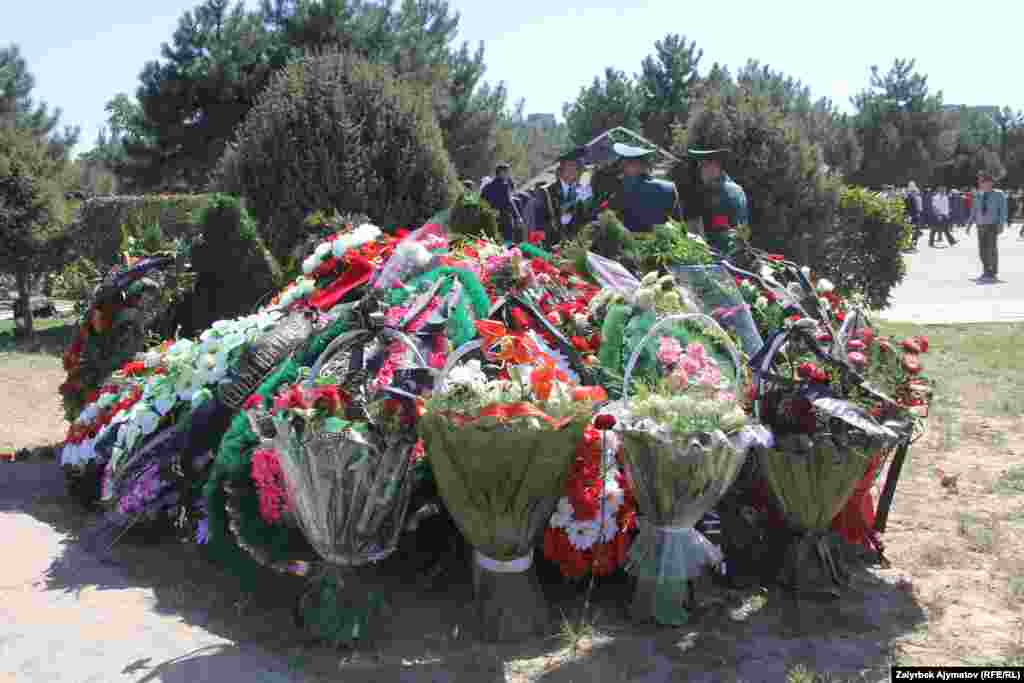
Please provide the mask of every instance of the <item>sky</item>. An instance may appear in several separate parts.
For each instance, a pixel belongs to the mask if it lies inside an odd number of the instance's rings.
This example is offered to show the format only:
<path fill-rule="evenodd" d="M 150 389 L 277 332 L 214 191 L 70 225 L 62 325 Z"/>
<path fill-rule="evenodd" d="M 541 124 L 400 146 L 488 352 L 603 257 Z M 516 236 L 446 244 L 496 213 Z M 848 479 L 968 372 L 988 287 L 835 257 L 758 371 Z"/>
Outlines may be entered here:
<path fill-rule="evenodd" d="M 872 63 L 885 68 L 897 57 L 914 57 L 933 90 L 941 90 L 947 103 L 974 105 L 1007 105 L 1024 110 L 1024 89 L 1020 88 L 1021 38 L 1024 33 L 1024 1 L 998 0 L 942 12 L 934 0 L 859 0 L 840 3 L 827 0 L 722 1 L 686 2 L 679 0 L 587 0 L 586 9 L 575 9 L 551 0 L 450 0 L 461 16 L 459 41 L 485 42 L 486 80 L 506 83 L 512 103 L 525 97 L 526 113 L 561 113 L 563 106 L 608 66 L 638 74 L 642 60 L 667 33 L 681 33 L 704 50 L 702 73 L 718 60 L 734 71 L 752 57 L 806 83 L 815 97 L 826 96 L 848 111 L 850 97 L 867 85 Z M 94 0 L 90 2 L 4 2 L 0 44 L 18 43 L 37 81 L 34 97 L 63 110 L 62 122 L 82 127 L 79 153 L 89 149 L 106 120 L 104 104 L 120 91 L 134 95 L 139 73 L 147 61 L 160 58 L 160 43 L 169 42 L 181 14 L 199 4 L 199 0 Z"/>

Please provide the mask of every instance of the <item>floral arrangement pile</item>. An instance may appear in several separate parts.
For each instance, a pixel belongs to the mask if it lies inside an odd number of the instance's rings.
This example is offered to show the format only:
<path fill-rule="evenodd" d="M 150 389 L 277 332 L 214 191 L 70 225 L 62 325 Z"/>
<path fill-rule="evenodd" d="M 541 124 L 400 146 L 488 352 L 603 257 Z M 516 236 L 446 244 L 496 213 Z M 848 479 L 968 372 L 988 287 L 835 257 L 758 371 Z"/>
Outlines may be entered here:
<path fill-rule="evenodd" d="M 135 353 L 82 397 L 62 451 L 62 465 L 95 475 L 92 498 L 103 502 L 121 526 L 144 520 L 169 522 L 246 582 L 261 564 L 283 572 L 311 574 L 311 567 L 367 567 L 389 555 L 426 498 L 437 497 L 474 552 L 476 604 L 486 637 L 503 640 L 535 631 L 548 617 L 534 570 L 536 561 L 548 561 L 570 580 L 627 570 L 639 578 L 634 615 L 676 625 L 686 620 L 692 582 L 707 565 L 720 565 L 723 551 L 693 528 L 716 510 L 741 471 L 783 510 L 782 520 L 818 538 L 833 525 L 852 542 L 860 542 L 868 508 L 857 484 L 873 483 L 894 438 L 905 438 L 926 416 L 931 387 L 920 367 L 927 339 L 882 340 L 852 302 L 841 300 L 823 279 L 769 254 L 735 267 L 678 224 L 661 225 L 647 240 L 620 234 L 621 223 L 606 210 L 594 228 L 549 252 L 530 242 L 510 247 L 434 224 L 389 234 L 370 223 L 339 225 L 301 261 L 301 274 L 254 315 L 216 323 L 196 339 L 173 339 Z M 342 608 L 324 597 L 348 586 L 352 575 L 323 571 L 309 608 L 328 640 L 350 640 L 365 632 L 372 606 Z M 849 425 L 847 442 L 825 446 L 837 420 Z M 74 342 L 65 361 L 73 369 L 84 343 Z M 269 344 L 291 324 L 289 343 Z M 830 490 L 816 509 L 807 502 Z"/>

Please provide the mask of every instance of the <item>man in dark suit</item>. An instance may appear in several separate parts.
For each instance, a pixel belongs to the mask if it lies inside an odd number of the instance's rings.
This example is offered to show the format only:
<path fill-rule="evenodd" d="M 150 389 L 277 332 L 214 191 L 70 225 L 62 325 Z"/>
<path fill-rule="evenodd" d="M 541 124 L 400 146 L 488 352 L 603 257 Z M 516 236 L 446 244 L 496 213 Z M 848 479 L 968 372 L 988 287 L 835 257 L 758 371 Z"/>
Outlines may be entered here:
<path fill-rule="evenodd" d="M 545 245 L 550 247 L 564 240 L 573 238 L 587 220 L 584 209 L 584 202 L 590 195 L 589 188 L 579 183 L 579 176 L 586 150 L 582 147 L 578 147 L 560 156 L 556 180 L 542 187 L 538 193 L 538 218 L 537 223 L 545 233 Z"/>
<path fill-rule="evenodd" d="M 499 213 L 499 220 L 503 238 L 506 242 L 517 243 L 522 239 L 522 229 L 516 229 L 523 224 L 518 209 L 513 199 L 514 186 L 510 176 L 510 166 L 506 163 L 498 163 L 495 178 L 485 185 L 481 190 L 481 196 L 486 201 Z"/>
<path fill-rule="evenodd" d="M 682 208 L 677 189 L 674 183 L 653 178 L 650 172 L 650 164 L 656 150 L 616 143 L 612 148 L 622 161 L 623 175 L 621 189 L 614 191 L 608 201 L 609 207 L 622 217 L 623 225 L 632 232 L 643 233 L 651 232 L 655 226 L 665 223 L 669 219 L 682 220 Z"/>
<path fill-rule="evenodd" d="M 712 247 L 724 255 L 731 255 L 737 247 L 737 228 L 742 225 L 749 225 L 750 219 L 747 197 L 743 188 L 724 171 L 723 164 L 730 154 L 727 149 L 698 150 L 690 149 L 687 156 L 697 161 L 702 191 L 700 195 L 702 206 L 698 207 L 701 211 L 705 238 Z"/>

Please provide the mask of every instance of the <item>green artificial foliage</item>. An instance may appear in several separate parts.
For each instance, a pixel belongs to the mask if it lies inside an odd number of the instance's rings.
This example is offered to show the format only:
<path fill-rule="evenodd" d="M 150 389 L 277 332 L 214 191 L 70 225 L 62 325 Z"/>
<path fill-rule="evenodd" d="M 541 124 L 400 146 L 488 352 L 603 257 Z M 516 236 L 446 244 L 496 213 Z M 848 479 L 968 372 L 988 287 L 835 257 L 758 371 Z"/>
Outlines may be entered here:
<path fill-rule="evenodd" d="M 500 237 L 499 214 L 479 194 L 466 192 L 459 196 L 452 206 L 448 218 L 448 230 L 454 236 L 478 237 L 497 241 Z"/>
<path fill-rule="evenodd" d="M 298 60 L 277 73 L 238 129 L 237 143 L 228 150 L 220 168 L 218 185 L 246 198 L 247 206 L 259 221 L 261 233 L 273 255 L 284 261 L 304 236 L 304 220 L 311 206 L 366 214 L 384 228 L 419 226 L 439 207 L 448 206 L 459 191 L 457 176 L 444 148 L 444 140 L 427 93 L 416 85 L 396 78 L 389 68 L 347 53 L 327 53 Z"/>
<path fill-rule="evenodd" d="M 222 439 L 203 491 L 208 517 L 209 538 L 206 547 L 209 557 L 228 568 L 243 586 L 254 586 L 261 571 L 260 567 L 248 553 L 237 545 L 228 528 L 224 482 L 237 483 L 247 492 L 241 497 L 239 535 L 246 544 L 259 549 L 271 562 L 289 560 L 287 552 L 302 535 L 286 527 L 267 524 L 260 516 L 258 498 L 254 489 L 247 485 L 253 449 L 259 442 L 244 414 L 238 414 L 233 419 L 229 428 Z M 281 387 L 294 383 L 299 378 L 299 368 L 311 366 L 332 340 L 350 328 L 353 319 L 346 313 L 325 330 L 309 341 L 305 347 L 284 363 L 265 379 L 255 393 L 269 402 Z"/>

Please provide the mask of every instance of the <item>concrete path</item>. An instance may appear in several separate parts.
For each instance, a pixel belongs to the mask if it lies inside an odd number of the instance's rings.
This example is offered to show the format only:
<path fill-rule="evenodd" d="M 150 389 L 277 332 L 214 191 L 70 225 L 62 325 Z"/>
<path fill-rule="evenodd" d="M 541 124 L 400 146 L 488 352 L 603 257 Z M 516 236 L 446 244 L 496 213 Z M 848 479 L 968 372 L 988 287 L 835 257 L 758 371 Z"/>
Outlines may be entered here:
<path fill-rule="evenodd" d="M 878 318 L 922 324 L 946 324 L 1024 321 L 1024 241 L 1018 238 L 1019 225 L 1015 224 L 1004 231 L 999 240 L 999 284 L 979 284 L 975 281 L 981 270 L 975 229 L 967 237 L 960 229 L 955 236 L 959 241 L 956 246 L 931 248 L 927 244 L 927 233 L 922 237 L 917 254 L 906 254 L 908 273 L 904 281 L 893 293 L 891 307 L 875 314 Z"/>
<path fill-rule="evenodd" d="M 235 643 L 185 622 L 179 615 L 157 611 L 152 590 L 135 587 L 115 566 L 105 564 L 49 525 L 24 512 L 34 498 L 56 499 L 65 496 L 61 471 L 50 462 L 36 463 L 0 464 L 0 536 L 4 549 L 0 570 L 0 683 L 202 683 L 208 681 L 259 683 L 299 683 L 307 679 L 289 670 L 287 663 L 256 647 Z M 48 589 L 47 578 L 56 571 L 78 573 L 80 590 Z"/>

